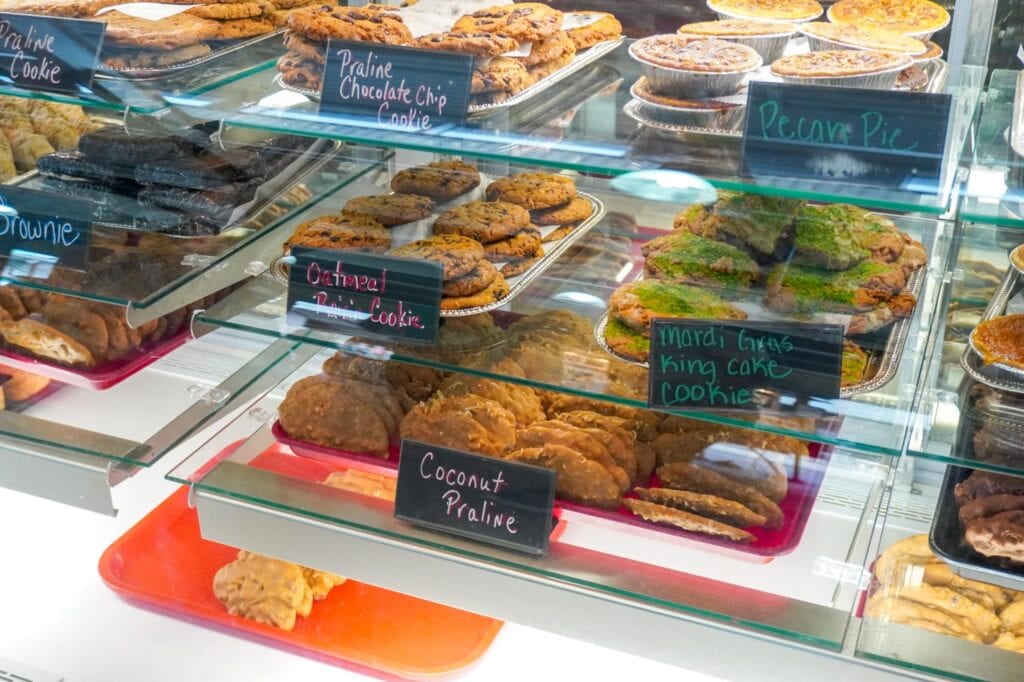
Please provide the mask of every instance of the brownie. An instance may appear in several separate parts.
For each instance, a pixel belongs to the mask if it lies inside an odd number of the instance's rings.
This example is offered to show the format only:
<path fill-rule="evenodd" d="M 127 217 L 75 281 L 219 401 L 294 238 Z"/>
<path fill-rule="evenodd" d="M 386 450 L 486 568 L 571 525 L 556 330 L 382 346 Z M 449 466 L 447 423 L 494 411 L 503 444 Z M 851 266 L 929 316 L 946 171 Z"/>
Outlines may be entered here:
<path fill-rule="evenodd" d="M 268 140 L 255 146 L 257 152 L 264 160 L 267 166 L 266 177 L 271 178 L 282 172 L 288 166 L 309 150 L 317 141 L 316 139 L 298 135 L 282 135 Z"/>
<path fill-rule="evenodd" d="M 117 163 L 99 163 L 89 160 L 81 152 L 70 150 L 62 150 L 40 157 L 37 162 L 37 169 L 40 174 L 65 179 L 86 180 L 113 188 L 123 180 L 132 180 L 134 176 L 134 168 Z"/>
<path fill-rule="evenodd" d="M 262 183 L 262 178 L 254 178 L 209 189 L 204 191 L 158 185 L 153 185 L 140 190 L 138 197 L 140 202 L 145 205 L 175 209 L 191 215 L 208 217 L 208 223 L 224 223 L 236 207 L 251 201 Z"/>
<path fill-rule="evenodd" d="M 171 136 L 129 135 L 123 128 L 111 126 L 81 136 L 78 149 L 89 159 L 99 164 L 135 165 L 148 162 L 154 159 L 165 159 L 179 158 L 198 151 L 196 142 L 205 142 L 203 134 L 192 135 L 191 139 L 181 136 Z"/>
<path fill-rule="evenodd" d="M 266 161 L 256 152 L 245 149 L 238 149 L 228 152 L 206 152 L 198 156 L 167 160 L 152 161 L 141 164 L 136 168 L 135 178 L 139 183 L 147 185 L 167 185 L 200 190 L 252 178 L 265 176 L 267 168 Z"/>
<path fill-rule="evenodd" d="M 116 192 L 111 191 L 110 186 L 85 180 L 66 180 L 45 176 L 40 178 L 41 189 L 54 193 L 88 200 L 92 202 L 93 210 L 93 219 L 100 222 L 121 223 L 131 223 L 137 203 L 132 197 L 126 197 Z"/>

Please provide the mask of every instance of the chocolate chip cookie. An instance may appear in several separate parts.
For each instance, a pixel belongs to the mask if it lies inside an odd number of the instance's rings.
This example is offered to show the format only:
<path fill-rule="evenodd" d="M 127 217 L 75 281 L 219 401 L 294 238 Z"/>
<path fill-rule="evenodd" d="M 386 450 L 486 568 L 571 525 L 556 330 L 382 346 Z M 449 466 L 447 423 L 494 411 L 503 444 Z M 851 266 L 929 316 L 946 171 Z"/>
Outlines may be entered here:
<path fill-rule="evenodd" d="M 432 260 L 441 263 L 443 267 L 443 279 L 447 281 L 466 275 L 471 272 L 484 257 L 483 246 L 475 240 L 459 235 L 437 235 L 412 242 L 393 250 L 391 255 L 416 259 Z"/>
<path fill-rule="evenodd" d="M 525 272 L 537 263 L 544 255 L 543 249 L 539 249 L 538 253 L 534 257 L 520 260 L 513 260 L 503 265 L 500 271 L 504 277 L 509 278 L 517 276 Z"/>
<path fill-rule="evenodd" d="M 224 21 L 231 20 L 253 18 L 263 15 L 268 8 L 273 6 L 268 3 L 252 1 L 254 2 L 234 2 L 207 4 L 198 5 L 187 10 L 186 13 L 201 18 Z"/>
<path fill-rule="evenodd" d="M 574 56 L 576 51 L 575 45 L 565 31 L 558 31 L 545 40 L 533 43 L 530 54 L 523 57 L 515 57 L 523 66 L 529 67 L 556 59 L 567 55 Z"/>
<path fill-rule="evenodd" d="M 504 34 L 484 32 L 448 31 L 450 32 L 428 34 L 417 38 L 417 46 L 421 48 L 458 52 L 472 55 L 483 58 L 497 57 L 507 52 L 518 49 L 518 41 L 509 36 Z"/>
<path fill-rule="evenodd" d="M 541 233 L 535 227 L 531 226 L 506 239 L 492 242 L 484 245 L 485 258 L 492 262 L 501 262 L 532 257 L 541 247 Z"/>
<path fill-rule="evenodd" d="M 323 43 L 309 40 L 294 32 L 287 32 L 284 37 L 284 44 L 286 48 L 300 57 L 305 60 L 313 61 L 319 64 L 326 64 L 326 57 L 327 43 Z"/>
<path fill-rule="evenodd" d="M 249 19 L 239 19 L 228 21 L 218 21 L 219 26 L 218 30 L 213 39 L 220 40 L 240 39 L 253 37 L 270 33 L 276 30 L 276 26 L 271 21 L 260 18 L 251 18 Z"/>
<path fill-rule="evenodd" d="M 531 212 L 532 218 L 534 224 L 543 226 L 548 225 L 561 225 L 580 222 L 590 216 L 593 209 L 590 201 L 582 197 L 576 196 L 566 204 L 549 209 Z"/>
<path fill-rule="evenodd" d="M 358 8 L 319 5 L 291 13 L 287 23 L 289 28 L 315 41 L 326 42 L 331 38 L 337 38 L 397 45 L 408 45 L 414 42 L 413 36 L 404 23 L 400 15 L 379 9 L 380 5 Z"/>
<path fill-rule="evenodd" d="M 187 62 L 205 56 L 212 51 L 210 45 L 203 43 L 167 50 L 128 50 L 112 52 L 104 55 L 104 65 L 113 69 L 136 69 L 155 68 Z"/>
<path fill-rule="evenodd" d="M 385 226 L 394 226 L 426 218 L 434 212 L 434 202 L 428 197 L 412 194 L 396 193 L 389 195 L 370 196 L 356 197 L 348 201 L 343 208 L 344 212 L 372 217 Z"/>
<path fill-rule="evenodd" d="M 523 173 L 518 175 L 501 178 L 491 183 L 486 190 L 486 199 L 491 200 L 500 200 L 519 205 L 530 210 L 554 208 L 568 202 L 577 195 L 574 180 L 564 176 L 547 173 Z"/>
<path fill-rule="evenodd" d="M 283 246 L 284 253 L 288 253 L 293 246 L 302 246 L 340 250 L 350 250 L 381 253 L 391 247 L 391 233 L 376 220 L 366 216 L 343 213 L 339 215 L 327 215 L 300 224 Z"/>
<path fill-rule="evenodd" d="M 484 289 L 475 293 L 464 296 L 454 297 L 442 297 L 441 302 L 441 310 L 458 310 L 488 305 L 501 300 L 509 294 L 510 288 L 504 277 L 500 273 L 496 273 L 495 279 Z"/>
<path fill-rule="evenodd" d="M 566 237 L 578 227 L 578 223 L 571 223 L 562 226 L 542 237 L 542 242 L 547 243 L 557 241 Z"/>
<path fill-rule="evenodd" d="M 474 201 L 457 207 L 443 213 L 433 224 L 433 233 L 438 234 L 455 234 L 469 237 L 483 243 L 501 240 L 519 232 L 530 224 L 530 213 L 518 205 L 498 201 L 494 202 Z"/>
<path fill-rule="evenodd" d="M 622 25 L 615 16 L 609 13 L 597 12 L 577 12 L 572 14 L 572 19 L 579 17 L 592 18 L 596 16 L 596 20 L 585 25 L 566 29 L 568 35 L 575 45 L 577 51 L 583 50 L 603 41 L 618 39 L 622 34 Z"/>
<path fill-rule="evenodd" d="M 278 60 L 277 67 L 284 83 L 293 87 L 309 90 L 320 90 L 322 86 L 323 72 L 323 65 L 314 61 L 308 60 L 297 54 L 291 52 L 284 55 Z"/>
<path fill-rule="evenodd" d="M 463 276 L 452 279 L 444 283 L 441 294 L 446 297 L 460 297 L 472 295 L 485 289 L 498 277 L 498 270 L 489 262 L 485 260 L 480 260 L 472 271 Z"/>
<path fill-rule="evenodd" d="M 543 40 L 560 29 L 564 14 L 541 3 L 516 3 L 483 9 L 464 16 L 455 22 L 452 30 L 472 32 L 482 31 L 506 34 L 520 42 L 530 42 Z"/>
<path fill-rule="evenodd" d="M 531 66 L 527 69 L 529 74 L 535 81 L 546 77 L 552 74 L 568 65 L 573 61 L 575 54 L 567 52 L 554 59 Z"/>
<path fill-rule="evenodd" d="M 524 66 L 514 59 L 503 57 L 495 57 L 481 67 L 474 69 L 471 81 L 471 93 L 478 93 L 493 92 L 497 91 L 515 93 L 520 92 L 536 81 Z"/>
<path fill-rule="evenodd" d="M 429 197 L 439 202 L 447 201 L 462 195 L 477 187 L 480 182 L 479 174 L 474 166 L 457 160 L 450 160 L 409 168 L 401 171 L 392 178 L 391 187 L 395 192 L 416 194 Z"/>

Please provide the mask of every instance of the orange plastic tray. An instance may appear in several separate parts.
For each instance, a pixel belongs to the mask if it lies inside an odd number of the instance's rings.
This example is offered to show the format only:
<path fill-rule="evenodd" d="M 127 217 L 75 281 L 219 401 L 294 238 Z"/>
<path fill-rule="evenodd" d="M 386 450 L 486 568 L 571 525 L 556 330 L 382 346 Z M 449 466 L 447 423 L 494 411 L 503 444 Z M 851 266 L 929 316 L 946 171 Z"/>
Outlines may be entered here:
<path fill-rule="evenodd" d="M 187 506 L 187 489 L 182 487 L 108 548 L 99 561 L 99 572 L 105 583 L 123 597 L 179 618 L 198 620 L 209 626 L 350 669 L 369 668 L 408 678 L 433 677 L 456 671 L 476 661 L 488 649 L 503 622 L 350 580 L 332 590 L 327 599 L 315 602 L 309 618 L 299 618 L 293 631 L 288 632 L 229 614 L 215 598 L 211 586 L 216 570 L 236 557 L 237 549 L 202 539 L 196 512 Z M 263 467 L 293 469 L 299 458 L 272 451 L 261 456 Z"/>

